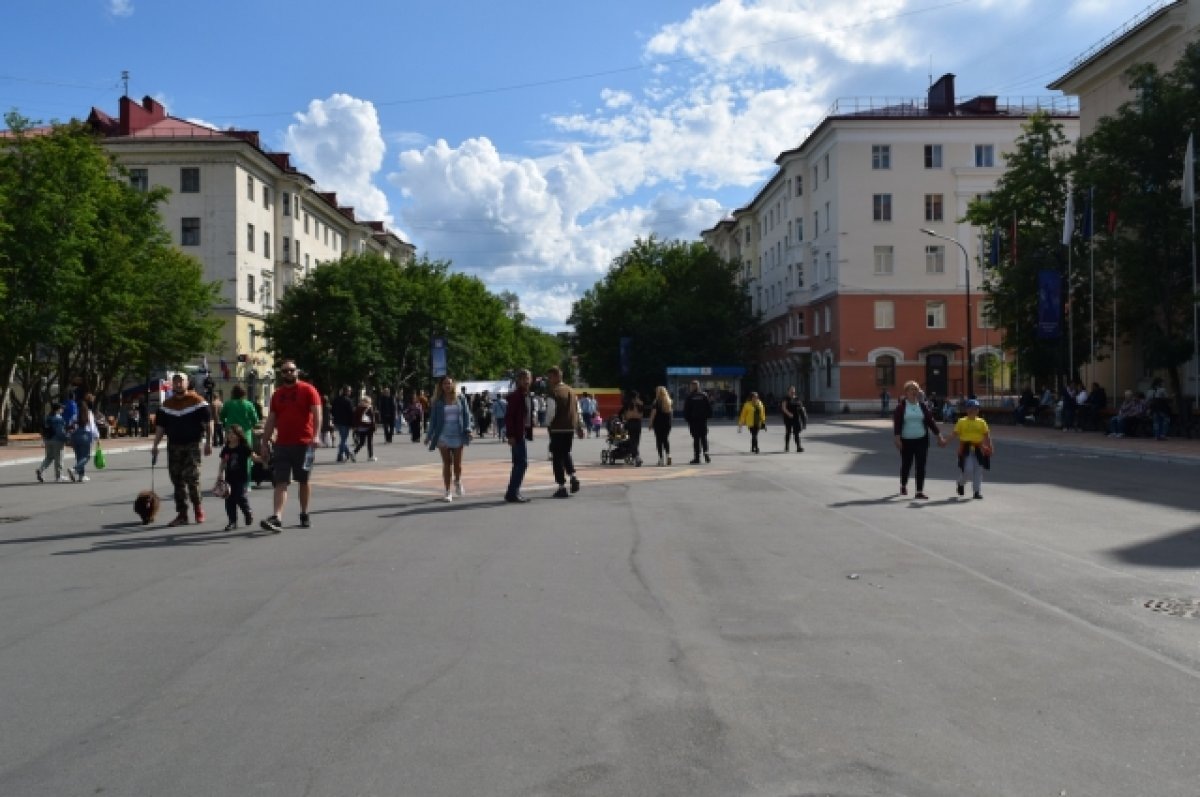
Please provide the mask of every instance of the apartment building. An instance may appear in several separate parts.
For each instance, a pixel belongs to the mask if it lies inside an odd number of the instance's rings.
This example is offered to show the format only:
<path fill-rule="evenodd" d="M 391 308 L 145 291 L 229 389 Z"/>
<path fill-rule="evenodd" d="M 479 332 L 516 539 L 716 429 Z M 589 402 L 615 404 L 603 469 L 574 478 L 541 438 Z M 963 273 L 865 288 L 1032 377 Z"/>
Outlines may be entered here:
<path fill-rule="evenodd" d="M 382 222 L 357 220 L 353 208 L 339 206 L 335 193 L 320 190 L 313 179 L 295 168 L 288 154 L 268 151 L 256 131 L 217 130 L 170 116 L 161 104 L 147 96 L 141 104 L 122 96 L 118 118 L 93 107 L 87 121 L 102 136 L 103 144 L 127 170 L 134 188 L 168 187 L 172 194 L 159 210 L 176 246 L 203 262 L 205 279 L 221 283 L 221 300 L 215 312 L 224 322 L 221 349 L 205 354 L 218 389 L 243 381 L 255 396 L 266 394 L 273 378 L 272 363 L 262 334 L 264 321 L 287 290 L 320 265 L 349 253 L 376 252 L 402 266 L 414 256 L 415 248 L 388 230 Z"/>
<path fill-rule="evenodd" d="M 938 79 L 925 98 L 900 101 L 839 100 L 800 146 L 778 155 L 777 170 L 750 203 L 701 235 L 715 250 L 732 252 L 755 310 L 761 313 L 768 344 L 758 365 L 759 390 L 780 397 L 792 384 L 814 405 L 833 411 L 874 407 L 883 388 L 897 395 L 905 380 L 914 379 L 939 396 L 966 393 L 967 355 L 976 359 L 974 392 L 1004 389 L 1011 365 L 980 289 L 982 240 L 988 233 L 960 222 L 970 201 L 993 190 L 1023 124 L 1036 110 L 1053 114 L 1070 140 L 1078 136 L 1078 116 L 1072 103 L 1060 98 L 1003 102 L 992 95 L 956 102 L 953 74 Z M 971 352 L 967 352 L 967 268 L 971 268 Z M 949 242 L 923 234 L 923 227 L 953 240 Z"/>
<path fill-rule="evenodd" d="M 1127 70 L 1136 64 L 1153 63 L 1162 73 L 1172 70 L 1186 47 L 1200 37 L 1200 0 L 1161 0 L 1148 7 L 1075 59 L 1067 73 L 1050 84 L 1050 88 L 1078 98 L 1081 134 L 1086 136 L 1093 132 L 1101 118 L 1115 114 L 1119 107 L 1135 97 L 1126 77 Z M 1106 348 L 1099 351 L 1101 359 L 1085 368 L 1083 374 L 1086 383 L 1097 382 L 1108 387 L 1111 396 L 1118 397 L 1127 388 L 1146 389 L 1157 374 L 1145 364 L 1145 359 L 1137 345 L 1125 342 L 1114 350 Z M 1200 394 L 1200 385 L 1197 381 L 1200 363 L 1194 362 L 1185 368 L 1185 388 L 1193 395 Z"/>

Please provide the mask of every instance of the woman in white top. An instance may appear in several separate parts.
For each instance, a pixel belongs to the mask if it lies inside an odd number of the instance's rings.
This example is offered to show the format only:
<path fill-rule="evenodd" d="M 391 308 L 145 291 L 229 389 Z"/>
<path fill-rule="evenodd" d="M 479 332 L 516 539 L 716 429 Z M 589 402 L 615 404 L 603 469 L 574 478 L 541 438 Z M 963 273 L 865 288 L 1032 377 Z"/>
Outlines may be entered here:
<path fill-rule="evenodd" d="M 928 431 L 937 436 L 939 446 L 945 446 L 946 440 L 939 430 L 932 413 L 920 397 L 920 388 L 918 382 L 910 381 L 904 385 L 904 396 L 898 403 L 893 413 L 894 443 L 902 456 L 900 494 L 906 497 L 909 474 L 915 460 L 916 468 L 916 499 L 928 499 L 923 490 L 926 472 L 926 464 L 929 445 Z"/>
<path fill-rule="evenodd" d="M 86 474 L 86 466 L 91 457 L 92 442 L 99 439 L 99 431 L 95 421 L 95 416 L 90 404 L 90 396 L 79 402 L 78 412 L 70 438 L 76 457 L 76 462 L 73 469 L 68 470 L 68 474 L 73 481 L 86 482 L 90 479 Z"/>
<path fill-rule="evenodd" d="M 430 450 L 437 448 L 442 457 L 445 492 L 443 501 L 450 503 L 455 496 L 463 497 L 465 493 L 461 480 L 464 447 L 470 443 L 472 437 L 470 408 L 466 396 L 457 394 L 454 379 L 447 374 L 441 377 L 437 391 L 431 402 L 431 413 L 427 442 Z M 450 487 L 453 476 L 453 493 Z"/>

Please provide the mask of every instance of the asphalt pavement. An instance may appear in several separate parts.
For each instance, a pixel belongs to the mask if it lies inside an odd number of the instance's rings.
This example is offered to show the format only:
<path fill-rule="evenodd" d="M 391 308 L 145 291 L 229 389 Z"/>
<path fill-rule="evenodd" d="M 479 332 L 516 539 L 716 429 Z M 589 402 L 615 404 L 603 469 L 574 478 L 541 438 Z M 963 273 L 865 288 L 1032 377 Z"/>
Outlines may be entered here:
<path fill-rule="evenodd" d="M 1194 797 L 1200 792 L 1194 730 L 1200 711 L 1200 440 L 1129 440 L 1043 429 L 995 428 L 996 454 L 980 502 L 955 495 L 952 451 L 932 450 L 926 502 L 898 495 L 898 459 L 883 419 L 814 419 L 800 453 L 782 451 L 782 427 L 771 425 L 756 456 L 733 426 L 714 427 L 711 464 L 691 465 L 687 427 L 675 426 L 672 466 L 656 467 L 651 434 L 643 436 L 644 467 L 601 465 L 602 440 L 576 441 L 581 493 L 556 501 L 542 437 L 533 444 L 524 506 L 504 504 L 507 446 L 479 440 L 466 451 L 466 498 L 443 504 L 437 456 L 403 438 L 378 448 L 379 461 L 336 464 L 324 449 L 314 472 L 313 529 L 296 528 L 293 494 L 282 534 L 223 530 L 220 501 L 207 499 L 208 523 L 177 528 L 138 525 L 130 503 L 151 480 L 146 441 L 106 441 L 109 467 L 84 484 L 35 484 L 39 448 L 0 449 L 0 795 L 440 795 L 921 796 L 1139 795 Z M 269 490 L 250 496 L 259 518 L 269 513 Z M 171 490 L 161 467 L 152 475 L 161 496 Z"/>

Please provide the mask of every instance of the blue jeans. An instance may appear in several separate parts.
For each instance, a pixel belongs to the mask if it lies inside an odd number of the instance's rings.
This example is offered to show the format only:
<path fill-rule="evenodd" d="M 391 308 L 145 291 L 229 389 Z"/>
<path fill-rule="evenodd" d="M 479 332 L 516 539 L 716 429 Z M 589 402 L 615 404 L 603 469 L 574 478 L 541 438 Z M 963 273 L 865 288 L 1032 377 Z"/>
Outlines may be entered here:
<path fill-rule="evenodd" d="M 351 427 L 338 425 L 336 428 L 339 435 L 339 442 L 337 454 L 337 461 L 340 462 L 345 459 L 349 459 L 351 455 L 351 451 L 348 445 L 348 439 Z"/>
<path fill-rule="evenodd" d="M 76 461 L 74 469 L 80 477 L 85 475 L 86 466 L 91 456 L 92 438 L 90 433 L 86 430 L 78 430 L 71 435 L 71 443 L 75 453 Z"/>
<path fill-rule="evenodd" d="M 1152 416 L 1153 433 L 1156 439 L 1165 439 L 1170 425 L 1170 414 L 1154 412 Z"/>
<path fill-rule="evenodd" d="M 509 484 L 505 496 L 513 499 L 520 494 L 520 490 L 528 464 L 526 441 L 524 437 L 515 438 L 511 448 L 512 466 Z"/>

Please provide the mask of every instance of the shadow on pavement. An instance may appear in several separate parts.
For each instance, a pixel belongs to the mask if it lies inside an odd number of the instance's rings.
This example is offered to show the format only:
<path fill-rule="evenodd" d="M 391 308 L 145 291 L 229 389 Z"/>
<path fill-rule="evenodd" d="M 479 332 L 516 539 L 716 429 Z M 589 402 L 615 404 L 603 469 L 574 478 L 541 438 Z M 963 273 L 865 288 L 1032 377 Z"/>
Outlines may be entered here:
<path fill-rule="evenodd" d="M 121 538 L 94 544 L 91 548 L 57 552 L 53 556 L 69 556 L 109 551 L 133 550 L 219 544 L 225 544 L 235 539 L 244 539 L 259 536 L 275 536 L 262 533 L 250 528 L 228 533 L 222 531 L 170 533 L 132 538 Z"/>
<path fill-rule="evenodd" d="M 1189 569 L 1200 567 L 1200 525 L 1189 530 L 1185 530 L 1154 540 L 1122 548 L 1112 549 L 1108 553 L 1118 560 L 1128 564 L 1145 565 L 1164 568 Z"/>

